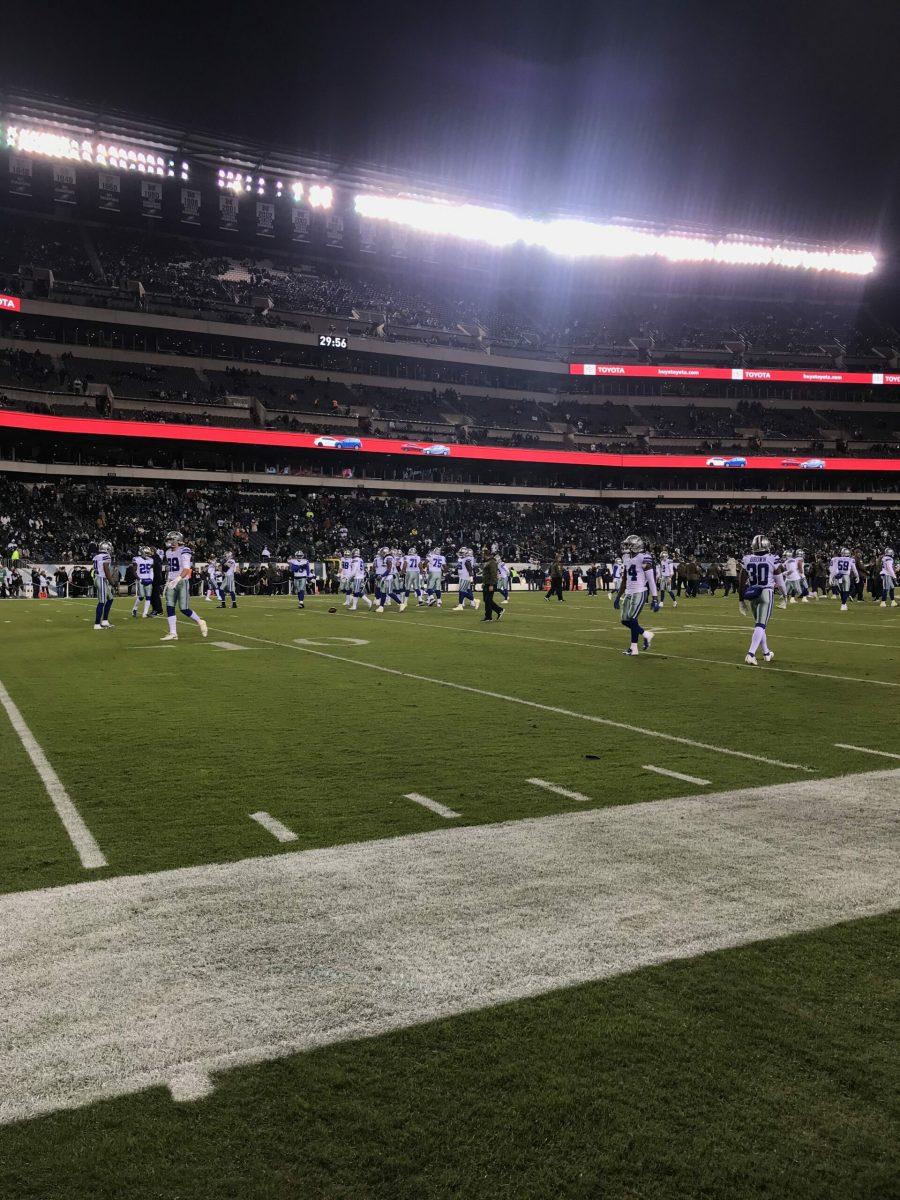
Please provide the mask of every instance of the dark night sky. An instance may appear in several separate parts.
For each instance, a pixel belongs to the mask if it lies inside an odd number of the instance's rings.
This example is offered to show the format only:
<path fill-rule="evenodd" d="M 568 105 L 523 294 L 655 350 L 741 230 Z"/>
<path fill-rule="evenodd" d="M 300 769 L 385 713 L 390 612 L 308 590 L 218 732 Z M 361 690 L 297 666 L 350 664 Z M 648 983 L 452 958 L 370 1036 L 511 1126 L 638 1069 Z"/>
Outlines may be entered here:
<path fill-rule="evenodd" d="M 503 197 L 525 213 L 572 206 L 602 215 L 715 222 L 749 230 L 876 242 L 892 252 L 900 243 L 897 76 L 900 53 L 900 4 L 855 0 L 771 3 L 615 0 L 496 3 L 324 3 L 320 0 L 259 3 L 71 3 L 33 1 L 7 4 L 0 31 L 0 82 L 54 93 L 78 102 L 116 106 L 163 120 L 343 158 L 390 166 L 420 177 L 452 179 L 477 197 Z"/>

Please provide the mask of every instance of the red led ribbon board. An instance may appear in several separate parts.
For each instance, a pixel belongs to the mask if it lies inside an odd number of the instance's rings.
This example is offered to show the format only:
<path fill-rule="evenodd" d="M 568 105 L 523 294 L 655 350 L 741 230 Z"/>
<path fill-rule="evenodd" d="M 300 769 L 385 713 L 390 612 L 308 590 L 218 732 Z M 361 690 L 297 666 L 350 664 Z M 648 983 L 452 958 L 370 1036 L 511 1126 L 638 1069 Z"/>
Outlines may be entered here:
<path fill-rule="evenodd" d="M 603 378 L 636 378 L 742 382 L 775 382 L 821 384 L 851 384 L 871 386 L 900 386 L 900 373 L 847 372 L 823 370 L 779 370 L 763 368 L 727 368 L 684 365 L 637 365 L 578 363 L 569 363 L 569 375 Z"/>
<path fill-rule="evenodd" d="M 0 294 L 0 312 L 21 312 L 21 300 L 17 297 L 4 294 Z"/>
<path fill-rule="evenodd" d="M 312 449 L 326 455 L 362 453 L 394 455 L 421 461 L 448 459 L 527 463 L 629 469 L 663 468 L 667 469 L 754 470 L 811 470 L 900 472 L 900 459 L 854 458 L 818 458 L 804 455 L 747 457 L 733 454 L 701 455 L 616 453 L 513 448 L 402 440 L 340 434 L 322 435 L 261 430 L 89 418 L 75 418 L 0 410 L 0 428 L 59 434 L 267 448 Z"/>

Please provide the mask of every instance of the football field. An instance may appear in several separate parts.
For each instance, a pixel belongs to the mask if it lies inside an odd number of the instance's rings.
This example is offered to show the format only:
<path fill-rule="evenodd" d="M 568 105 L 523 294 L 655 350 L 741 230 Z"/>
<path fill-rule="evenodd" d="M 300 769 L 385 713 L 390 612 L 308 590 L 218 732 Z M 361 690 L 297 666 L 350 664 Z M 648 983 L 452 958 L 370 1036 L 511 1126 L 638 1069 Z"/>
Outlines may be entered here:
<path fill-rule="evenodd" d="M 744 666 L 751 626 L 728 600 L 700 597 L 646 616 L 654 648 L 633 660 L 608 596 L 568 595 L 564 604 L 517 592 L 499 624 L 453 608 L 347 613 L 337 597 L 248 599 L 225 612 L 198 599 L 210 636 L 180 620 L 178 643 L 161 642 L 165 621 L 130 619 L 131 599 L 114 603 L 112 631 L 95 632 L 87 601 L 0 602 L 0 746 L 4 824 L 0 848 L 0 1008 L 10 1016 L 0 1068 L 0 1194 L 20 1197 L 492 1197 L 885 1196 L 897 1175 L 889 1093 L 896 1074 L 897 818 L 900 807 L 900 611 L 825 601 L 776 610 L 768 631 L 773 663 Z"/>

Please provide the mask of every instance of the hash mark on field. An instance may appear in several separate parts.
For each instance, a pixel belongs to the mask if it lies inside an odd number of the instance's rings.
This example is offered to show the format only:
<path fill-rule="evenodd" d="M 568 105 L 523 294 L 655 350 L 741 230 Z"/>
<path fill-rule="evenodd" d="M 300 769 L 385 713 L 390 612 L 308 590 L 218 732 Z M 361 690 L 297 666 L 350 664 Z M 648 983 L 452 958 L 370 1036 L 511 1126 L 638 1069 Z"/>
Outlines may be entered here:
<path fill-rule="evenodd" d="M 459 813 L 428 797 L 414 792 L 405 794 L 404 798 L 408 799 L 426 808 L 440 816 L 446 819 L 454 819 L 460 817 Z"/>
<path fill-rule="evenodd" d="M 847 744 L 839 743 L 835 743 L 835 747 L 864 753 L 896 759 L 900 759 L 900 754 L 870 748 Z"/>
<path fill-rule="evenodd" d="M 249 651 L 251 648 L 225 641 L 215 641 L 208 644 L 223 651 Z"/>
<path fill-rule="evenodd" d="M 201 1070 L 180 1073 L 169 1081 L 168 1087 L 173 1099 L 177 1102 L 190 1102 L 204 1098 L 212 1093 L 214 1089 L 211 1077 L 208 1072 Z"/>
<path fill-rule="evenodd" d="M 562 787 L 551 782 L 538 778 L 529 778 L 525 781 L 532 785 L 543 789 L 571 800 L 582 802 L 589 802 L 590 798 L 582 793 Z"/>
<path fill-rule="evenodd" d="M 699 785 L 708 785 L 712 781 L 690 775 L 652 765 L 643 765 L 642 769 L 664 776 Z"/>
<path fill-rule="evenodd" d="M 394 676 L 430 683 L 451 689 L 483 696 L 558 715 L 586 721 L 700 749 L 789 769 L 811 773 L 813 769 L 801 764 L 795 764 L 752 753 L 715 745 L 591 714 L 586 714 L 508 694 L 389 667 L 320 650 L 234 631 L 234 635 L 263 643 L 300 651 L 317 657 L 354 665 Z M 528 639 L 553 641 L 556 639 Z"/>
<path fill-rule="evenodd" d="M 0 701 L 27 754 L 31 760 L 78 855 L 84 869 L 95 869 L 107 866 L 107 861 L 63 785 L 3 684 L 0 681 Z"/>
<path fill-rule="evenodd" d="M 284 843 L 297 840 L 298 835 L 265 811 L 260 811 L 250 815 L 250 819 L 255 821 L 269 832 L 280 842 Z"/>

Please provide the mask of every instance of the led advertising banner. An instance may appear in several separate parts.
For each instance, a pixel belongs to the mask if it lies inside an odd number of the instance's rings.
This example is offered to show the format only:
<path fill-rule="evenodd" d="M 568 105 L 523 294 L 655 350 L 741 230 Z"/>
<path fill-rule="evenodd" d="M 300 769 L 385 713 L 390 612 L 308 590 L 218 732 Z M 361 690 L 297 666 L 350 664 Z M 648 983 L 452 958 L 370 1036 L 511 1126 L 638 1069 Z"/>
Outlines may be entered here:
<path fill-rule="evenodd" d="M 19 297 L 2 294 L 0 294 L 0 312 L 21 312 L 21 301 Z"/>
<path fill-rule="evenodd" d="M 822 369 L 786 370 L 763 368 L 728 368 L 682 365 L 635 365 L 580 363 L 569 363 L 569 375 L 611 378 L 625 378 L 676 379 L 706 381 L 719 380 L 733 382 L 785 382 L 789 383 L 879 385 L 900 386 L 900 373 L 873 372 L 850 372 Z"/>
<path fill-rule="evenodd" d="M 0 427 L 53 433 L 228 445 L 317 450 L 327 454 L 342 452 L 398 455 L 419 460 L 448 459 L 527 463 L 622 469 L 707 469 L 727 473 L 739 470 L 900 472 L 900 459 L 820 457 L 799 455 L 769 456 L 612 453 L 531 448 L 515 448 L 381 438 L 342 433 L 329 435 L 91 418 L 73 418 L 0 409 Z"/>

